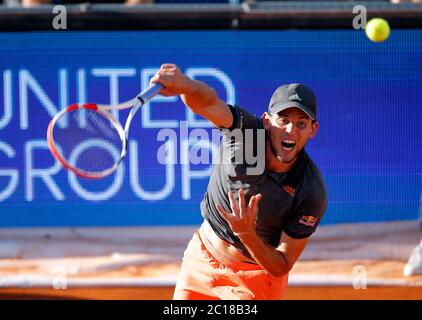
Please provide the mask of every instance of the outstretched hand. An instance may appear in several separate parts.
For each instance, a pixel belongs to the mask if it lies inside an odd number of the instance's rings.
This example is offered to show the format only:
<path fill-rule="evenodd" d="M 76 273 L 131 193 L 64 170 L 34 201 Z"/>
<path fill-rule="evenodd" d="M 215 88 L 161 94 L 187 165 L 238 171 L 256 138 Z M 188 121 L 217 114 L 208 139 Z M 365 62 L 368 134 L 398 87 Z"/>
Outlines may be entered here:
<path fill-rule="evenodd" d="M 165 96 L 172 96 L 181 94 L 190 89 L 191 85 L 191 80 L 184 75 L 180 70 L 177 65 L 173 64 L 162 64 L 159 70 L 150 80 L 150 84 L 157 83 L 161 83 L 164 87 L 159 93 Z"/>
<path fill-rule="evenodd" d="M 239 193 L 239 199 L 238 203 L 234 197 L 233 192 L 229 191 L 228 194 L 231 208 L 232 212 L 230 213 L 223 209 L 220 204 L 216 204 L 216 207 L 219 212 L 225 219 L 228 223 L 235 235 L 239 235 L 249 233 L 255 233 L 256 223 L 256 219 L 258 211 L 258 204 L 262 197 L 262 194 L 255 195 L 251 197 L 247 208 L 245 199 L 244 190 L 240 188 Z"/>

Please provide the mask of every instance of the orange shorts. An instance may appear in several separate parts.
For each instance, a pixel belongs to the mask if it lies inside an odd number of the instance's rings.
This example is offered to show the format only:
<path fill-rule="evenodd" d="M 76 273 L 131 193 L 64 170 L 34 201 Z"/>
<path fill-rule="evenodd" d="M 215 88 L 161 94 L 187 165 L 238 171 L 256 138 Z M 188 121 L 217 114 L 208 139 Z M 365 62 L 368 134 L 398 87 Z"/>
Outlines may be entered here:
<path fill-rule="evenodd" d="M 221 255 L 214 248 L 210 248 L 211 244 L 204 238 L 204 234 L 202 228 L 194 234 L 185 251 L 179 277 L 176 286 L 173 299 L 179 300 L 281 300 L 287 286 L 288 279 L 288 275 L 276 278 L 272 276 L 258 265 L 244 262 L 247 258 L 241 260 Z M 218 254 L 218 260 L 214 257 Z"/>

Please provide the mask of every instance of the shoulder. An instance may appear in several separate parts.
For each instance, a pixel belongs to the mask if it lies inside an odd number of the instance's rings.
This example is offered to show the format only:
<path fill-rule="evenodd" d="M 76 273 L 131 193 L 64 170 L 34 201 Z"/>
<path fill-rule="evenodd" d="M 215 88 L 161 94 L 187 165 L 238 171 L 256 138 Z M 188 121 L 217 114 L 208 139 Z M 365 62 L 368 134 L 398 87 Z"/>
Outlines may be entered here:
<path fill-rule="evenodd" d="M 231 131 L 235 129 L 246 129 L 251 128 L 256 129 L 263 128 L 262 122 L 261 119 L 251 113 L 247 110 L 237 105 L 232 105 L 228 104 L 228 106 L 232 114 L 233 118 L 233 122 L 231 127 L 230 128 L 226 128 L 226 130 Z"/>
<path fill-rule="evenodd" d="M 319 169 L 310 157 L 306 153 L 306 160 L 305 169 L 303 181 L 300 191 L 301 196 L 307 200 L 305 201 L 310 201 L 314 203 L 326 203 L 328 195 L 326 187 L 323 178 Z"/>

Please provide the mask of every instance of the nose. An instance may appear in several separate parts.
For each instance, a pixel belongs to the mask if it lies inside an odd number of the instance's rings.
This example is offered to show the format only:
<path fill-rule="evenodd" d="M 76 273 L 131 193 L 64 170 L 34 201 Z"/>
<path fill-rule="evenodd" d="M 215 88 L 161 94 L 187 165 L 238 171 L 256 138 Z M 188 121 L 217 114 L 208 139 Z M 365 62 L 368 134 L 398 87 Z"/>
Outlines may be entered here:
<path fill-rule="evenodd" d="M 286 132 L 291 133 L 293 132 L 294 126 L 292 122 L 291 122 L 285 126 L 285 128 Z"/>

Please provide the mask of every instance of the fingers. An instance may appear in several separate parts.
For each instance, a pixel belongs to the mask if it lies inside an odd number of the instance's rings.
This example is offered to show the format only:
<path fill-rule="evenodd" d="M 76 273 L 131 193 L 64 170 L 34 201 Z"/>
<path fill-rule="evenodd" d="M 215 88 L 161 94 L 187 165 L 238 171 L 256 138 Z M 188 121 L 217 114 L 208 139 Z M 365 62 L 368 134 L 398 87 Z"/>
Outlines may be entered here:
<path fill-rule="evenodd" d="M 169 82 L 161 75 L 158 73 L 151 78 L 149 84 L 151 85 L 155 83 L 160 83 L 165 87 L 159 91 L 159 95 L 160 94 L 164 96 L 170 96 L 175 94 L 167 88 L 169 86 Z"/>
<path fill-rule="evenodd" d="M 170 63 L 165 63 L 161 65 L 160 69 L 175 69 L 178 67 L 174 64 Z"/>
<path fill-rule="evenodd" d="M 244 191 L 243 189 L 239 189 L 239 202 L 236 201 L 233 191 L 228 191 L 228 195 L 232 212 L 232 214 L 224 210 L 220 204 L 216 204 L 217 210 L 225 217 L 231 219 L 235 217 L 241 220 L 248 218 L 251 214 L 256 217 L 259 202 L 262 198 L 262 195 L 260 194 L 252 196 L 249 201 L 248 207 L 246 207 L 246 203 Z"/>
<path fill-rule="evenodd" d="M 249 204 L 249 208 L 255 208 L 259 205 L 258 204 L 262 197 L 262 194 L 257 194 L 259 195 L 255 195 L 250 198 Z"/>
<path fill-rule="evenodd" d="M 229 191 L 228 194 L 231 208 L 234 215 L 239 216 L 239 207 L 237 202 L 232 191 Z"/>
<path fill-rule="evenodd" d="M 252 219 L 255 220 L 258 212 L 258 206 L 260 199 L 261 201 L 262 195 L 260 194 L 256 195 L 255 195 L 250 198 L 249 205 L 248 204 L 249 214 L 250 214 Z"/>
<path fill-rule="evenodd" d="M 154 76 L 150 80 L 150 85 L 154 83 L 160 83 L 166 88 L 160 89 L 159 93 L 164 96 L 172 96 L 180 94 L 180 87 L 179 89 L 181 78 L 182 80 L 180 71 L 176 65 L 166 63 L 168 64 L 162 64 L 160 68 Z"/>
<path fill-rule="evenodd" d="M 240 189 L 239 192 L 239 202 L 240 210 L 239 214 L 240 218 L 243 218 L 245 216 L 246 212 L 246 203 L 244 194 L 244 190 L 242 189 Z"/>
<path fill-rule="evenodd" d="M 231 214 L 224 210 L 220 204 L 216 204 L 216 208 L 219 213 L 229 222 L 232 216 Z"/>
<path fill-rule="evenodd" d="M 150 84 L 153 83 L 164 81 L 166 80 L 165 77 L 165 75 L 172 75 L 176 69 L 177 68 L 176 65 L 172 64 L 162 64 L 160 68 L 156 73 L 150 80 Z"/>
<path fill-rule="evenodd" d="M 240 217 L 241 218 L 245 217 L 247 214 L 248 209 L 257 210 L 259 201 L 261 200 L 262 196 L 261 194 L 255 195 L 251 197 L 249 203 L 248 207 L 246 207 L 245 193 L 243 189 L 239 189 L 239 198 L 238 203 L 236 200 L 232 191 L 229 191 L 228 193 L 230 204 L 233 214 Z"/>
<path fill-rule="evenodd" d="M 150 79 L 149 84 L 150 85 L 151 85 L 155 83 L 160 83 L 165 87 L 165 85 L 164 80 L 163 82 L 159 74 L 160 73 L 157 73 Z M 163 91 L 165 91 L 165 88 L 162 88 L 164 89 L 161 89 L 159 93 L 162 94 Z"/>

